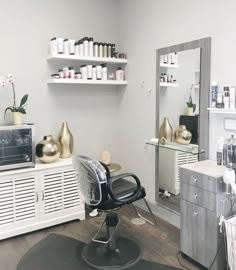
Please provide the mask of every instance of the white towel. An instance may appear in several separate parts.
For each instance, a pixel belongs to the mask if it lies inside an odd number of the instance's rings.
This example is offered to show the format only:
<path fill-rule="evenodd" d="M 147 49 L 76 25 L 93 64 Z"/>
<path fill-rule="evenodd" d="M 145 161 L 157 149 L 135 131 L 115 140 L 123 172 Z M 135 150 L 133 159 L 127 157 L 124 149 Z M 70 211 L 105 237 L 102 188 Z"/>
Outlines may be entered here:
<path fill-rule="evenodd" d="M 227 252 L 228 262 L 230 269 L 231 270 L 236 270 L 236 216 L 224 220 L 226 232 L 227 248 Z"/>

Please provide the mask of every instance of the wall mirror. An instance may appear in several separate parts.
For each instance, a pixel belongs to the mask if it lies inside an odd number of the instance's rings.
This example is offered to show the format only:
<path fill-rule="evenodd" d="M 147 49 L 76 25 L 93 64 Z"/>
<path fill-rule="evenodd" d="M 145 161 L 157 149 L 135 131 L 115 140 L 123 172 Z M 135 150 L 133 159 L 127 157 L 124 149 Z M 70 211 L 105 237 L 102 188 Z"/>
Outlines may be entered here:
<path fill-rule="evenodd" d="M 205 38 L 160 49 L 157 50 L 157 59 L 156 74 L 157 78 L 156 107 L 156 138 L 160 139 L 156 146 L 156 168 L 155 172 L 156 184 L 156 201 L 161 204 L 175 211 L 179 212 L 180 200 L 179 165 L 190 163 L 208 158 L 208 153 L 209 141 L 208 143 L 209 116 L 207 111 L 210 85 L 210 58 L 211 38 Z M 188 138 L 189 130 L 192 136 Z M 186 136 L 182 136 L 184 128 L 184 132 Z"/>

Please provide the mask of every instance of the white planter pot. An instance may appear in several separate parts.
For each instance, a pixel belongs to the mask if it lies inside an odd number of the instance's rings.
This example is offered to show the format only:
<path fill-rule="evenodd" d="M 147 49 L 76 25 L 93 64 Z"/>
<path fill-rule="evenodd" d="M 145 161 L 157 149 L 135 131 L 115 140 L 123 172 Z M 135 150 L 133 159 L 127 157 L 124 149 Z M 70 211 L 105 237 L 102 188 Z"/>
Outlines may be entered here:
<path fill-rule="evenodd" d="M 187 115 L 192 116 L 193 114 L 193 107 L 187 107 L 186 114 Z"/>
<path fill-rule="evenodd" d="M 19 125 L 23 124 L 23 114 L 19 112 L 13 112 L 13 124 L 15 125 Z"/>

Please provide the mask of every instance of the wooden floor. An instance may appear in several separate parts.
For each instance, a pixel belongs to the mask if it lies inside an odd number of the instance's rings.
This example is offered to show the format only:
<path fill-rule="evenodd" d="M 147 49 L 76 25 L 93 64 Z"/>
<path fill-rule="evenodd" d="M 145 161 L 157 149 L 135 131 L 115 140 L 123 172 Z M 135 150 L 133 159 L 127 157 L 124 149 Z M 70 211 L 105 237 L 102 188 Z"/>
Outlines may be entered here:
<path fill-rule="evenodd" d="M 137 240 L 142 248 L 143 252 L 143 258 L 149 260 L 172 266 L 178 267 L 181 269 L 186 269 L 179 265 L 178 261 L 176 256 L 179 250 L 179 230 L 175 227 L 157 218 L 158 225 L 155 228 L 147 223 L 142 225 L 134 225 L 131 221 L 131 219 L 137 217 L 133 209 L 129 206 L 126 206 L 119 210 L 119 214 L 121 221 L 120 226 L 117 233 L 123 236 L 127 236 Z M 66 235 L 85 242 L 88 242 L 95 233 L 96 232 L 101 221 L 101 218 L 95 217 L 97 218 L 90 218 L 84 221 L 75 221 L 56 226 L 24 235 L 0 241 L 0 270 L 15 270 L 18 262 L 23 255 L 36 243 L 51 233 L 56 233 Z M 182 263 L 192 270 L 197 270 L 198 268 L 180 257 Z"/>

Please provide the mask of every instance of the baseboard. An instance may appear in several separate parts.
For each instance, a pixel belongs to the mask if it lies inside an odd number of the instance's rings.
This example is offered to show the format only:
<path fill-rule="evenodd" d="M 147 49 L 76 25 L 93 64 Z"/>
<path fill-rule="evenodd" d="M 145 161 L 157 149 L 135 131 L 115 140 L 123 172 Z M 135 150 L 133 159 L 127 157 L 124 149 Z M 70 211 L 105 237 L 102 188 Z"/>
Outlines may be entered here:
<path fill-rule="evenodd" d="M 172 210 L 155 202 L 151 202 L 147 200 L 149 204 L 150 207 L 155 215 L 169 223 L 178 228 L 180 228 L 180 215 L 179 213 Z M 140 201 L 133 203 L 136 205 L 141 208 L 145 210 L 147 210 L 145 204 L 143 200 L 140 200 Z"/>

